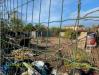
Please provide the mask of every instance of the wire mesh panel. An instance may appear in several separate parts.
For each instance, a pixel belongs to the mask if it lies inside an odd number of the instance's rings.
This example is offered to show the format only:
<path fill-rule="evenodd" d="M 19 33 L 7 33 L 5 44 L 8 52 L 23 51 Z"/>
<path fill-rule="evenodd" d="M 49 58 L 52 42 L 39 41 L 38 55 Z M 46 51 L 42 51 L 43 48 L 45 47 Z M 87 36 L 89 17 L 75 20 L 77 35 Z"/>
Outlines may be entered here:
<path fill-rule="evenodd" d="M 88 32 L 91 30 L 86 29 L 82 29 L 85 27 L 81 26 L 83 20 L 85 22 L 88 21 L 97 22 L 99 17 L 94 16 L 90 16 L 90 14 L 92 14 L 96 12 L 99 12 L 99 9 L 86 13 L 83 16 L 81 13 L 81 9 L 84 8 L 80 5 L 83 5 L 81 0 L 76 0 L 73 7 L 71 4 L 70 4 L 73 9 L 67 9 L 66 7 L 69 3 L 67 5 L 65 0 L 57 0 L 57 2 L 54 0 L 1 0 L 0 3 L 0 16 L 1 40 L 0 38 L 1 46 L 1 67 L 3 71 L 1 72 L 5 75 L 23 75 L 27 72 L 27 75 L 31 75 L 34 73 L 34 69 L 38 71 L 41 75 L 50 75 L 51 73 L 42 74 L 45 72 L 41 71 L 40 70 L 40 73 L 33 62 L 38 61 L 42 61 L 45 63 L 50 63 L 58 72 L 56 73 L 67 72 L 71 74 L 72 69 L 83 70 L 87 69 L 90 70 L 95 70 L 95 72 L 99 71 L 99 54 L 98 47 L 97 48 L 91 49 L 87 49 L 91 52 L 90 53 L 86 52 L 87 43 L 88 39 L 87 40 Z M 83 49 L 78 48 L 79 42 L 84 38 L 84 40 Z M 72 10 L 76 9 L 74 10 L 76 10 L 75 14 L 70 16 L 69 18 L 66 18 Z M 81 31 L 82 32 L 86 32 L 87 34 L 82 38 L 79 39 Z M 63 26 L 66 24 L 73 24 L 73 26 Z M 99 31 L 99 30 L 96 29 L 98 35 Z M 74 73 L 73 71 L 73 75 L 75 75 L 76 70 Z M 99 39 L 99 36 L 96 37 Z M 51 71 L 49 68 L 48 66 L 49 71 Z M 70 1 L 72 4 L 72 0 Z M 32 73 L 29 71 L 33 71 Z M 98 43 L 97 42 L 97 47 L 98 45 Z M 94 33 L 89 33 L 92 34 Z"/>

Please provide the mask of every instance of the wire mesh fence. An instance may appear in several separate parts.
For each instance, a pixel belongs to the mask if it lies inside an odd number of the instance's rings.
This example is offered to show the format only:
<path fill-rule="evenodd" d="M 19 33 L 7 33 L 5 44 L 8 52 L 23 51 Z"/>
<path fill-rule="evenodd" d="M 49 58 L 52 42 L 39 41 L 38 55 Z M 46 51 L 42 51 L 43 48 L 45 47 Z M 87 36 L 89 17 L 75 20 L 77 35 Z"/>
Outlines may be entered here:
<path fill-rule="evenodd" d="M 65 67 L 69 69 L 70 68 L 71 70 L 72 66 L 66 64 L 72 63 L 73 65 L 74 63 L 73 68 L 75 68 L 79 66 L 74 66 L 78 64 L 80 67 L 84 65 L 81 63 L 88 61 L 88 62 L 91 61 L 91 65 L 96 65 L 96 63 L 98 67 L 90 66 L 89 65 L 87 66 L 93 69 L 98 70 L 99 66 L 99 53 L 98 49 L 94 51 L 92 51 L 91 55 L 87 55 L 89 54 L 84 51 L 86 50 L 80 50 L 78 47 L 78 33 L 77 31 L 80 24 L 80 21 L 88 21 L 88 20 L 97 22 L 99 17 L 95 16 L 87 16 L 95 12 L 98 12 L 99 10 L 99 9 L 90 12 L 85 14 L 84 16 L 81 16 L 80 12 L 81 10 L 81 2 L 80 0 L 76 1 L 76 3 L 77 13 L 76 18 L 68 18 L 64 19 L 64 17 L 63 17 L 65 13 L 64 14 L 65 5 L 64 7 L 65 1 L 66 0 L 59 0 L 59 5 L 61 10 L 59 10 L 59 19 L 55 20 L 53 20 L 52 13 L 50 12 L 54 11 L 52 9 L 53 0 L 47 0 L 48 2 L 48 7 L 46 7 L 45 0 L 1 0 L 0 3 L 0 15 L 1 39 L 1 61 L 1 65 L 5 64 L 8 60 L 9 64 L 10 64 L 14 63 L 28 59 L 28 62 L 30 58 L 33 61 L 42 60 L 46 62 L 50 62 L 54 67 L 58 69 L 61 66 L 65 64 L 66 65 Z M 75 32 L 76 41 L 73 44 L 73 41 L 68 40 L 65 38 L 61 37 L 60 32 L 65 31 L 63 30 L 62 29 L 64 24 L 69 21 L 73 21 L 74 23 L 74 28 L 73 32 Z M 57 24 L 58 30 L 59 31 L 55 34 L 52 32 L 56 29 L 54 27 L 51 31 L 51 27 L 53 24 Z M 82 62 L 79 62 L 79 58 L 80 56 L 81 60 Z M 7 73 L 4 75 L 12 75 Z M 46 18 L 45 19 L 44 21 L 42 17 Z M 47 15 L 47 17 L 44 17 L 44 15 Z M 44 10 L 45 8 L 46 12 L 42 10 Z M 38 9 L 39 11 L 35 10 Z M 96 56 L 93 55 L 96 54 Z M 84 58 L 83 56 L 82 55 L 84 55 Z M 55 8 L 57 8 L 56 6 Z M 77 30 L 76 28 L 77 26 Z M 15 72 L 17 72 L 16 70 Z M 20 75 L 19 73 L 18 75 Z M 97 58 L 94 58 L 95 57 Z"/>

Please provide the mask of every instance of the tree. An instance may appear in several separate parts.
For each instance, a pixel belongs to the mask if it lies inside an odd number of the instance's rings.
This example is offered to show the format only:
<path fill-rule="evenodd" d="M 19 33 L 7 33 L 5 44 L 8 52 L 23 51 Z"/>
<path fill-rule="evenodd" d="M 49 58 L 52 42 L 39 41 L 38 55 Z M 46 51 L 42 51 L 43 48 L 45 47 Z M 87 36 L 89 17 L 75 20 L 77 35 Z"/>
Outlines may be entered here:
<path fill-rule="evenodd" d="M 17 32 L 18 31 L 23 31 L 23 26 L 24 28 L 22 21 L 19 19 L 12 19 L 11 22 L 11 27 L 10 25 L 11 29 L 12 30 Z"/>
<path fill-rule="evenodd" d="M 7 43 L 9 39 L 7 38 L 6 37 L 7 32 L 9 32 L 9 30 L 8 23 L 6 19 L 2 19 L 1 21 L 0 19 L 0 24 L 1 36 L 0 41 L 1 45 L 1 49 L 7 48 L 6 47 L 10 44 L 8 43 Z"/>
<path fill-rule="evenodd" d="M 17 11 L 13 11 L 10 16 L 10 26 L 11 30 L 15 31 L 15 32 L 19 31 L 23 31 L 24 25 L 23 21 L 19 18 L 18 17 L 18 12 Z"/>
<path fill-rule="evenodd" d="M 3 31 L 3 33 L 7 31 L 9 30 L 7 29 L 9 29 L 7 20 L 3 19 L 1 20 L 0 21 L 0 29 L 2 33 Z"/>
<path fill-rule="evenodd" d="M 41 23 L 37 23 L 35 26 L 35 27 L 37 30 L 38 31 L 47 31 L 47 27 L 46 27 L 42 24 Z"/>
<path fill-rule="evenodd" d="M 32 31 L 33 26 L 32 23 L 28 23 L 25 27 L 24 25 L 24 31 L 30 31 L 28 32 Z"/>
<path fill-rule="evenodd" d="M 37 30 L 36 34 L 38 35 L 36 36 L 43 36 L 41 37 L 46 36 L 47 36 L 47 30 L 48 28 L 42 24 L 41 23 L 37 23 L 35 26 L 36 30 Z"/>

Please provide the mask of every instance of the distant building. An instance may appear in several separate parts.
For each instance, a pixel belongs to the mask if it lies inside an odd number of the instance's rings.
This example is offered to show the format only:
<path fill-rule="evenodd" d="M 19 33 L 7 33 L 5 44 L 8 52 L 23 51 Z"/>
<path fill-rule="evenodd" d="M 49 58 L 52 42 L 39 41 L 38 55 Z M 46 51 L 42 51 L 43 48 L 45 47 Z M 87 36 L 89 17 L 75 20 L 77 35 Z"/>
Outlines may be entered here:
<path fill-rule="evenodd" d="M 62 28 L 64 31 L 61 31 L 60 34 L 61 37 L 65 37 L 66 36 L 65 33 L 66 31 L 64 30 L 68 30 L 69 29 L 75 31 L 77 30 L 79 32 L 85 31 L 85 28 L 81 25 L 78 26 L 72 25 L 68 26 L 65 26 Z"/>
<path fill-rule="evenodd" d="M 86 29 L 82 26 L 80 25 L 78 26 L 73 25 L 69 26 L 64 26 L 63 29 L 67 29 L 78 30 L 84 30 Z"/>

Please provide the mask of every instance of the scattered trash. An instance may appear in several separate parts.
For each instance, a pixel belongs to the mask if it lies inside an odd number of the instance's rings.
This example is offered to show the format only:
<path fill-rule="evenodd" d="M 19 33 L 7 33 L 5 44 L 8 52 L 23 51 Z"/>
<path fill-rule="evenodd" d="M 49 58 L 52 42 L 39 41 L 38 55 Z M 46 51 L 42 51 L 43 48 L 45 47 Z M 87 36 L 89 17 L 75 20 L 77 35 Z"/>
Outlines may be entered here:
<path fill-rule="evenodd" d="M 53 75 L 57 75 L 57 70 L 55 69 L 53 69 L 51 73 Z"/>
<path fill-rule="evenodd" d="M 35 69 L 42 75 L 50 75 L 52 72 L 52 68 L 50 64 L 48 63 L 46 63 L 42 61 L 35 61 L 31 64 L 34 65 L 34 69 Z"/>
<path fill-rule="evenodd" d="M 96 34 L 95 33 L 91 33 L 87 35 L 87 47 L 91 47 L 92 48 L 97 46 L 96 38 Z"/>
<path fill-rule="evenodd" d="M 44 62 L 42 61 L 35 61 L 31 64 L 34 65 L 41 69 L 44 65 Z"/>
<path fill-rule="evenodd" d="M 11 52 L 11 56 L 16 60 L 20 60 L 29 59 L 30 57 L 30 59 L 36 54 L 33 53 L 31 49 L 23 48 L 22 49 L 14 50 Z"/>

